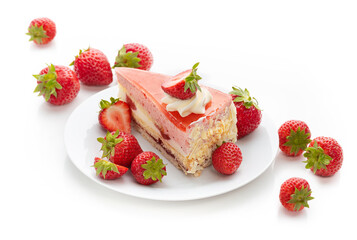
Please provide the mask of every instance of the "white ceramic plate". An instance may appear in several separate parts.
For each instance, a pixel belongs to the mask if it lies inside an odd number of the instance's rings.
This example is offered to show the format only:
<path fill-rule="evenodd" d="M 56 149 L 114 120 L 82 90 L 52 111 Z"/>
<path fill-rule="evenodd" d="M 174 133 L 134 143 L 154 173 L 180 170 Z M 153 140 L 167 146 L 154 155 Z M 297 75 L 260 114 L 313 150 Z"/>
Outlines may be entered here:
<path fill-rule="evenodd" d="M 241 149 L 243 156 L 243 160 L 241 166 L 235 174 L 228 176 L 222 175 L 216 172 L 212 166 L 205 169 L 202 173 L 200 177 L 187 176 L 177 169 L 169 162 L 163 158 L 164 162 L 168 163 L 167 167 L 167 176 L 163 177 L 163 181 L 149 186 L 144 186 L 136 183 L 130 172 L 127 173 L 119 179 L 113 181 L 103 180 L 95 175 L 95 171 L 92 165 L 96 156 L 101 157 L 100 144 L 96 139 L 105 136 L 105 132 L 100 126 L 98 122 L 99 103 L 101 99 L 108 99 L 111 97 L 116 97 L 118 93 L 118 87 L 114 86 L 98 93 L 90 97 L 73 111 L 68 120 L 65 129 L 65 144 L 68 155 L 76 167 L 87 176 L 94 181 L 103 186 L 118 192 L 129 195 L 148 199 L 176 201 L 200 199 L 218 195 L 234 190 L 254 180 L 266 170 L 274 160 L 278 148 L 276 129 L 273 123 L 264 110 L 263 115 L 263 119 L 261 125 L 251 134 L 238 141 L 237 144 Z M 138 140 L 141 146 L 144 151 L 153 151 L 162 157 L 160 153 L 137 132 L 133 130 L 133 134 Z"/>

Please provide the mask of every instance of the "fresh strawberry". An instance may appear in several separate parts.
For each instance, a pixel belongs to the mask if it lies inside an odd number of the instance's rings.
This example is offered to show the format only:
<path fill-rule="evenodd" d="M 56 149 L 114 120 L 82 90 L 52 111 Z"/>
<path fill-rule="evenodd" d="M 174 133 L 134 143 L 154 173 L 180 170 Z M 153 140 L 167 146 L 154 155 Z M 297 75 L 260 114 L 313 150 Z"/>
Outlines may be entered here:
<path fill-rule="evenodd" d="M 215 150 L 212 155 L 212 164 L 215 169 L 219 172 L 223 174 L 228 175 L 235 173 L 239 167 L 242 161 L 242 154 L 240 149 L 236 144 L 229 142 L 225 142 Z"/>
<path fill-rule="evenodd" d="M 336 140 L 330 137 L 318 137 L 312 140 L 312 141 L 306 149 L 304 156 L 308 159 L 303 163 L 306 163 L 306 168 L 312 170 L 316 175 L 323 176 L 331 176 L 335 174 L 341 168 L 343 160 L 343 152 L 342 148 Z"/>
<path fill-rule="evenodd" d="M 130 43 L 128 44 L 124 44 L 123 46 L 118 52 L 113 68 L 118 67 L 124 67 L 137 68 L 143 70 L 150 70 L 151 67 L 153 63 L 153 56 L 149 49 L 145 46 L 141 44 L 135 43 Z"/>
<path fill-rule="evenodd" d="M 100 158 L 96 157 L 94 163 L 93 167 L 96 169 L 96 173 L 97 177 L 98 175 L 102 178 L 108 180 L 113 180 L 118 178 L 125 174 L 128 170 L 128 168 L 115 164 Z"/>
<path fill-rule="evenodd" d="M 131 114 L 129 106 L 127 103 L 111 97 L 110 102 L 106 100 L 101 100 L 100 105 L 101 111 L 99 112 L 98 119 L 101 126 L 105 129 L 111 132 L 118 130 L 122 132 L 129 133 L 131 132 Z"/>
<path fill-rule="evenodd" d="M 163 83 L 161 86 L 164 92 L 168 94 L 173 97 L 183 100 L 189 99 L 195 96 L 197 89 L 201 91 L 201 89 L 197 81 L 201 79 L 201 78 L 197 73 L 197 68 L 199 64 L 200 63 L 197 63 L 190 69 L 180 73 L 165 81 Z M 190 91 L 187 90 L 189 89 Z"/>
<path fill-rule="evenodd" d="M 308 202 L 308 201 L 313 199 L 313 197 L 311 197 L 311 190 L 309 184 L 306 180 L 301 178 L 294 177 L 285 181 L 281 186 L 279 198 L 280 198 L 280 201 L 285 208 L 290 211 L 300 211 L 305 207 L 309 207 Z"/>
<path fill-rule="evenodd" d="M 143 152 L 136 138 L 132 134 L 117 131 L 115 132 L 108 132 L 104 138 L 99 138 L 97 139 L 102 145 L 101 149 L 103 153 L 102 157 L 107 157 L 110 161 L 114 163 L 122 166 L 129 167 L 134 159 L 137 155 Z"/>
<path fill-rule="evenodd" d="M 39 92 L 39 96 L 43 95 L 46 101 L 52 104 L 57 105 L 62 105 L 71 102 L 77 95 L 80 89 L 80 84 L 77 78 L 75 73 L 69 68 L 65 66 L 55 66 L 52 64 L 48 67 L 42 69 L 39 75 L 33 75 L 37 80 L 37 85 L 34 92 Z"/>
<path fill-rule="evenodd" d="M 37 18 L 33 20 L 32 20 L 29 27 L 28 28 L 28 33 L 25 33 L 31 37 L 28 41 L 35 41 L 33 42 L 40 45 L 45 44 L 46 44 L 53 40 L 56 34 L 56 26 L 54 22 L 50 19 L 46 18 Z"/>
<path fill-rule="evenodd" d="M 238 139 L 240 139 L 245 136 L 257 129 L 261 122 L 262 116 L 261 110 L 258 105 L 257 99 L 251 97 L 249 92 L 246 88 L 243 92 L 242 88 L 232 87 L 233 90 L 230 92 L 233 101 L 236 108 L 237 115 L 237 119 Z"/>
<path fill-rule="evenodd" d="M 134 177 L 138 183 L 145 185 L 150 185 L 159 181 L 162 182 L 162 179 L 166 174 L 167 176 L 165 164 L 164 165 L 162 159 L 159 158 L 159 156 L 152 152 L 148 151 L 145 152 L 143 152 L 136 157 L 133 161 L 131 167 L 131 171 Z"/>
<path fill-rule="evenodd" d="M 311 141 L 311 133 L 306 123 L 302 121 L 298 120 L 290 120 L 281 125 L 278 131 L 279 139 L 279 146 L 282 152 L 289 156 L 297 156 L 301 155 Z"/>
<path fill-rule="evenodd" d="M 79 55 L 75 57 L 75 59 L 70 65 L 74 65 L 74 70 L 76 73 L 78 78 L 83 84 L 88 85 L 109 85 L 113 80 L 113 76 L 109 61 L 105 55 L 100 51 L 93 48 L 89 48 L 84 51 L 80 50 Z"/>

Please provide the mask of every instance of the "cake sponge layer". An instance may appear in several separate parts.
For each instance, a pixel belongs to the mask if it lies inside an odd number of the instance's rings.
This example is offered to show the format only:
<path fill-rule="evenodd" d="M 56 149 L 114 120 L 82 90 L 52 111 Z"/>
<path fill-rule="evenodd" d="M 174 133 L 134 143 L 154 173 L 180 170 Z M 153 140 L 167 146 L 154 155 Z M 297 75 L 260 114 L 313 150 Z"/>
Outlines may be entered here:
<path fill-rule="evenodd" d="M 152 118 L 145 108 L 136 101 L 134 99 L 124 88 L 120 87 L 119 98 L 130 103 L 132 112 L 132 116 L 136 129 L 174 165 L 186 174 L 192 174 L 196 176 L 199 176 L 202 170 L 211 164 L 211 157 L 212 153 L 218 145 L 222 144 L 223 141 L 228 142 L 234 142 L 237 140 L 236 116 L 236 109 L 233 104 L 233 103 L 218 115 L 208 118 L 202 118 L 193 124 L 189 131 L 186 132 L 188 145 L 183 146 L 176 142 L 175 139 L 163 133 L 160 127 Z"/>

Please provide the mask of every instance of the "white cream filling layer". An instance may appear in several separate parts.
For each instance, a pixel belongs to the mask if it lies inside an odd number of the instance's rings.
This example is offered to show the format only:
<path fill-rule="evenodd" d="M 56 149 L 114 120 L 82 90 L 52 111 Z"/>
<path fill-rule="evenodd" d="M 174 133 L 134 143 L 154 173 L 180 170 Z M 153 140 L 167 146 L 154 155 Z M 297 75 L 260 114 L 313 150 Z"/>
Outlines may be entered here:
<path fill-rule="evenodd" d="M 211 94 L 206 88 L 202 87 L 201 90 L 203 91 L 197 91 L 194 97 L 191 98 L 186 100 L 182 100 L 171 96 L 165 93 L 165 97 L 161 100 L 163 103 L 167 104 L 166 109 L 168 111 L 177 111 L 183 117 L 185 117 L 192 113 L 199 114 L 204 114 L 205 112 L 205 106 L 212 100 L 212 96 Z"/>

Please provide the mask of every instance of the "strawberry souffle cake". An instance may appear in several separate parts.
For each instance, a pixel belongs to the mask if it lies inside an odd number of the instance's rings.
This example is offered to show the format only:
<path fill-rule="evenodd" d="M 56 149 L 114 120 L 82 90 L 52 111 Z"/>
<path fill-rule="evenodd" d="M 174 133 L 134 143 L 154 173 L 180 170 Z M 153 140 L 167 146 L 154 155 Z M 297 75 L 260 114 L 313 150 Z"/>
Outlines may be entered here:
<path fill-rule="evenodd" d="M 132 68 L 118 67 L 115 70 L 119 84 L 119 99 L 127 102 L 131 109 L 133 123 L 137 130 L 172 163 L 186 174 L 200 175 L 201 171 L 212 163 L 212 153 L 222 142 L 236 142 L 237 138 L 236 115 L 236 109 L 230 95 L 206 86 L 198 85 L 198 80 L 202 78 L 196 74 L 198 63 L 190 69 L 175 76 L 171 76 Z"/>

